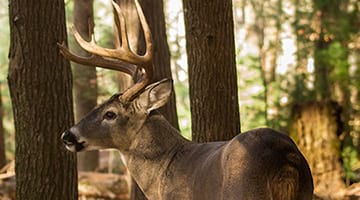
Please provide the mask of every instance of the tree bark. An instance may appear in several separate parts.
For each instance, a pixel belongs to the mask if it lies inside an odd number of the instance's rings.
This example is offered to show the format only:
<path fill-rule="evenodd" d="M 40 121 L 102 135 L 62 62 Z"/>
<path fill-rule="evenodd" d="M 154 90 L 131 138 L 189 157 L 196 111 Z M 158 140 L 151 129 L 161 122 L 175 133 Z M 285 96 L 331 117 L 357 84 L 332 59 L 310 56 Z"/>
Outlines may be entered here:
<path fill-rule="evenodd" d="M 170 53 L 169 48 L 167 43 L 166 34 L 165 19 L 163 9 L 163 0 L 141 0 L 140 3 L 144 13 L 146 19 L 149 25 L 152 35 L 154 56 L 153 60 L 154 68 L 154 77 L 153 81 L 157 81 L 166 78 L 171 78 Z M 176 128 L 179 129 L 178 120 L 176 109 L 175 94 L 173 90 L 173 92 L 170 101 L 163 107 L 159 109 L 160 113 Z M 142 33 L 142 29 L 139 29 L 139 22 L 135 23 L 135 27 L 138 27 L 138 31 L 132 29 L 131 35 L 138 35 L 138 52 L 141 54 L 146 51 L 143 35 L 138 33 Z M 132 190 L 131 199 L 141 200 L 146 198 L 138 186 L 134 181 L 132 184 Z M 136 8 L 126 5 L 132 10 Z M 132 15 L 135 13 L 130 13 L 128 10 L 128 15 Z M 126 3 L 124 1 L 122 5 Z"/>
<path fill-rule="evenodd" d="M 331 32 L 331 28 L 329 31 L 329 26 L 337 26 L 341 27 L 340 23 L 336 23 L 337 19 L 337 15 L 342 11 L 339 9 L 341 6 L 341 1 L 335 1 L 330 4 L 325 4 L 320 0 L 313 0 L 314 8 L 314 19 L 311 19 L 316 22 L 317 26 L 314 30 L 317 30 L 317 40 L 314 41 L 314 59 L 315 75 L 315 79 L 314 83 L 316 94 L 317 100 L 331 100 L 333 96 L 332 95 L 333 88 L 331 84 L 330 75 L 331 72 L 334 67 L 328 61 L 329 57 L 324 55 L 324 52 L 330 47 L 333 42 L 333 38 L 329 37 L 329 35 L 336 34 Z M 333 35 L 334 39 L 339 39 L 338 35 Z"/>
<path fill-rule="evenodd" d="M 2 90 L 2 85 L 0 82 L 0 169 L 6 165 L 6 158 L 5 137 L 5 131 L 3 125 L 3 112 L 2 97 L 1 88 Z"/>
<path fill-rule="evenodd" d="M 169 47 L 167 42 L 166 29 L 163 0 L 141 0 L 141 5 L 144 10 L 144 14 L 146 18 L 150 28 L 153 37 L 153 41 L 154 59 L 153 61 L 155 73 L 154 74 L 154 81 L 158 81 L 167 78 L 172 79 L 171 65 L 170 52 Z M 172 126 L 179 130 L 178 118 L 177 113 L 176 106 L 175 93 L 174 88 L 172 94 L 170 101 L 166 105 L 159 109 L 160 113 L 169 121 Z M 144 51 L 145 44 L 140 44 L 139 51 Z M 143 43 L 144 39 L 139 41 Z"/>
<path fill-rule="evenodd" d="M 342 178 L 342 169 L 340 161 L 340 141 L 338 137 L 342 130 L 342 125 L 340 118 L 341 111 L 339 105 L 333 102 L 322 101 L 320 102 L 310 102 L 300 105 L 294 107 L 290 131 L 290 135 L 295 141 L 307 160 L 311 169 L 313 177 L 315 189 L 314 190 L 317 195 L 324 197 L 328 197 L 336 194 L 333 192 L 345 187 Z"/>
<path fill-rule="evenodd" d="M 97 104 L 97 83 L 96 68 L 94 67 L 84 66 L 73 62 L 74 87 L 75 103 L 75 110 L 76 108 L 75 117 L 76 121 L 78 121 L 91 111 Z M 90 40 L 90 35 L 93 31 L 94 20 L 93 13 L 93 0 L 74 0 L 74 25 L 76 29 L 84 39 Z M 78 169 L 82 171 L 93 171 L 98 168 L 99 160 L 99 153 L 96 149 L 96 151 L 90 151 L 78 153 Z M 81 49 L 79 45 L 75 41 L 72 46 L 73 46 L 77 55 L 85 56 L 89 56 L 87 52 Z"/>
<path fill-rule="evenodd" d="M 268 72 L 266 60 L 267 55 L 266 50 L 264 46 L 265 40 L 265 30 L 266 26 L 265 19 L 265 10 L 264 12 L 265 1 L 250 0 L 250 4 L 251 4 L 255 14 L 255 18 L 254 27 L 257 38 L 257 45 L 259 54 L 260 72 L 261 77 L 264 90 L 263 98 L 264 104 L 264 114 L 265 122 L 266 126 L 269 126 L 269 119 L 268 115 L 269 105 L 269 87 L 271 79 L 271 72 Z"/>
<path fill-rule="evenodd" d="M 192 119 L 192 132 L 193 140 L 200 142 L 204 142 L 220 140 L 228 140 L 240 132 L 240 123 L 236 75 L 235 51 L 233 21 L 232 4 L 232 0 L 183 0 L 186 35 L 186 44 L 189 69 L 190 103 Z"/>
<path fill-rule="evenodd" d="M 129 44 L 134 53 L 138 51 L 139 29 L 140 25 L 138 17 L 136 8 L 133 0 L 115 0 L 116 3 L 121 7 L 124 17 L 125 17 L 126 27 L 128 35 Z M 119 92 L 123 92 L 130 87 L 133 83 L 132 77 L 128 76 L 128 75 L 121 72 L 119 72 L 118 75 L 118 80 Z M 116 28 L 114 31 L 115 40 L 117 40 L 118 30 Z M 119 41 L 116 41 L 114 45 L 117 47 L 118 44 L 120 44 Z M 113 13 L 116 14 L 116 12 Z"/>
<path fill-rule="evenodd" d="M 114 0 L 121 8 L 125 19 L 129 44 L 131 48 L 134 52 L 138 52 L 139 40 L 139 29 L 140 25 L 138 17 L 136 8 L 134 2 L 131 0 Z M 133 80 L 127 75 L 119 71 L 118 76 L 118 80 L 119 92 L 123 92 L 133 84 Z M 130 188 L 131 190 L 130 199 L 135 200 L 146 200 L 145 196 L 135 181 L 131 178 L 131 184 Z M 117 40 L 118 30 L 115 28 L 114 33 L 115 42 L 114 45 L 116 47 L 121 43 Z M 114 16 L 116 13 L 114 10 Z"/>
<path fill-rule="evenodd" d="M 73 112 L 71 86 L 72 87 L 70 64 L 60 54 L 56 44 L 58 42 L 67 41 L 66 34 L 64 0 L 30 0 L 26 1 L 12 0 L 9 4 L 11 44 L 10 44 L 8 80 L 13 107 L 16 136 L 15 140 L 16 144 L 15 162 L 16 180 L 16 199 L 20 200 L 24 199 L 28 200 L 37 199 L 51 200 L 77 199 L 77 181 L 76 156 L 65 149 L 60 138 L 61 133 L 73 124 Z"/>

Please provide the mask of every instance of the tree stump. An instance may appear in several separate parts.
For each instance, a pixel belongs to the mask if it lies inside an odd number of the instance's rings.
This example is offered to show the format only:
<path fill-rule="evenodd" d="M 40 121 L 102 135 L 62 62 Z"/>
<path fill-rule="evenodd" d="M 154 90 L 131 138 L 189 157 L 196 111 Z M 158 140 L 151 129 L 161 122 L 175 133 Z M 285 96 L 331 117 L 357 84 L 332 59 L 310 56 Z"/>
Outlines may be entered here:
<path fill-rule="evenodd" d="M 345 187 L 345 185 L 342 179 L 342 169 L 340 161 L 340 140 L 338 136 L 340 135 L 342 127 L 340 117 L 341 110 L 339 105 L 337 103 L 326 101 L 319 102 L 310 102 L 299 105 L 293 107 L 292 118 L 290 130 L 290 135 L 298 146 L 301 151 L 304 155 L 308 162 L 312 172 L 314 183 L 314 191 L 318 196 L 327 198 L 329 197 L 336 198 L 336 191 L 339 191 Z"/>

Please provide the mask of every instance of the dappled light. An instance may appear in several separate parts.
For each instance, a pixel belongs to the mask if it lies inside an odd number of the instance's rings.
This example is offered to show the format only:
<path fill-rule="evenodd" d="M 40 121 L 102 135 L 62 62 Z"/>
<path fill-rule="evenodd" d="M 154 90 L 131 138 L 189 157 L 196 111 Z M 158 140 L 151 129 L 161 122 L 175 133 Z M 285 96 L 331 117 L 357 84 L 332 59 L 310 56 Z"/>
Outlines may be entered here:
<path fill-rule="evenodd" d="M 157 190 L 148 182 L 162 176 L 164 166 L 152 170 L 147 159 L 173 152 L 161 149 L 177 142 L 181 143 L 176 151 L 184 147 L 183 151 L 173 154 L 163 163 L 174 171 L 166 172 L 172 185 L 175 192 L 183 188 L 187 193 L 176 192 L 166 197 L 206 197 L 221 187 L 203 183 L 208 190 L 199 195 L 199 188 L 187 185 L 184 177 L 172 178 L 182 174 L 170 167 L 173 162 L 180 161 L 181 170 L 200 180 L 218 181 L 222 170 L 219 163 L 238 167 L 230 167 L 234 176 L 240 180 L 240 172 L 250 173 L 240 166 L 253 162 L 256 175 L 268 168 L 278 170 L 271 188 L 275 195 L 284 195 L 285 190 L 276 188 L 281 186 L 290 188 L 299 183 L 298 173 L 303 174 L 304 196 L 311 190 L 309 167 L 314 185 L 314 200 L 360 199 L 360 3 L 356 0 L 326 2 L 317 0 L 272 0 L 268 1 L 248 0 L 226 0 L 211 13 L 200 10 L 195 4 L 201 2 L 201 8 L 214 6 L 215 2 L 188 0 L 141 0 L 137 7 L 133 0 L 115 0 L 112 8 L 111 1 L 55 0 L 44 0 L 57 14 L 49 14 L 44 6 L 37 12 L 53 17 L 54 24 L 47 23 L 48 17 L 41 17 L 46 23 L 41 20 L 24 20 L 22 14 L 8 12 L 17 6 L 21 11 L 20 1 L 0 1 L 0 200 L 10 200 L 25 196 L 26 190 L 16 193 L 22 187 L 47 183 L 49 187 L 40 187 L 32 193 L 41 192 L 63 190 L 80 199 L 115 199 L 119 200 L 146 199 L 143 193 L 153 198 L 160 194 L 147 192 Z M 295 163 L 302 171 L 294 172 L 292 168 L 267 166 L 259 159 L 249 159 L 247 155 L 263 157 L 271 161 L 286 157 L 289 166 Z M 197 149 L 185 146 L 190 139 L 195 142 L 232 141 L 228 143 L 209 143 Z M 64 143 L 71 151 L 96 150 L 91 152 L 79 153 L 77 157 L 65 150 Z M 144 136 L 132 143 L 133 135 L 144 132 Z M 67 59 L 74 61 L 71 65 L 58 53 L 58 46 Z M 147 188 L 138 187 L 132 178 L 136 178 Z M 265 142 L 258 140 L 262 133 L 268 134 Z M 284 178 L 289 184 L 280 184 L 275 178 Z M 159 131 L 158 138 L 149 137 L 154 130 Z M 81 130 L 93 138 L 88 139 L 80 135 Z M 190 173 L 187 166 L 193 167 L 198 174 Z M 143 150 L 142 160 L 134 159 Z M 52 185 L 60 185 L 65 187 L 52 190 Z M 136 8 L 144 10 L 144 18 L 140 19 L 142 15 Z M 28 171 L 26 177 L 16 170 Z M 236 189 L 224 192 L 224 198 Z M 123 136 L 113 136 L 114 129 Z M 234 156 L 246 160 L 238 163 Z M 220 6 L 233 6 L 228 11 Z M 155 118 L 159 112 L 164 118 Z M 262 146 L 262 152 L 253 145 Z M 160 145 L 153 150 L 150 145 Z M 58 195 L 55 199 L 67 199 Z M 97 151 L 100 147 L 110 149 Z M 34 156 L 39 159 L 26 160 Z M 26 31 L 32 34 L 22 36 Z M 150 143 L 139 144 L 146 140 Z M 273 153 L 266 154 L 265 149 Z M 211 160 L 215 165 L 207 164 Z M 39 194 L 39 198 L 48 194 Z"/>

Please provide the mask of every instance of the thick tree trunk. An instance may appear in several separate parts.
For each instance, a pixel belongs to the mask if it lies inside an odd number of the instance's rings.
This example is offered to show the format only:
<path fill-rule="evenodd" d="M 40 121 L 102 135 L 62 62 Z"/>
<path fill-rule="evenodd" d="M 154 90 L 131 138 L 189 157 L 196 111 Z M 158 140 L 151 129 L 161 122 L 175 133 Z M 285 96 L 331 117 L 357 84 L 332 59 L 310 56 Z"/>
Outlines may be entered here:
<path fill-rule="evenodd" d="M 75 105 L 76 110 L 75 115 L 76 122 L 78 121 L 91 111 L 97 104 L 97 85 L 96 68 L 94 67 L 84 66 L 73 62 L 74 85 Z M 93 26 L 94 22 L 93 13 L 93 0 L 74 0 L 74 25 L 76 29 L 81 35 L 83 38 L 90 39 L 90 33 L 93 32 Z M 98 168 L 99 160 L 99 151 L 90 151 L 78 153 L 78 169 L 82 171 L 93 171 Z M 77 55 L 88 56 L 88 53 L 81 49 L 79 45 L 74 42 L 73 46 Z"/>
<path fill-rule="evenodd" d="M 324 197 L 335 195 L 334 191 L 339 191 L 339 189 L 344 188 L 344 183 L 342 180 L 342 170 L 340 162 L 340 141 L 338 137 L 342 130 L 341 131 L 342 126 L 340 120 L 340 108 L 337 103 L 323 101 L 321 102 L 310 102 L 299 106 L 295 106 L 293 110 L 293 115 L 291 124 L 290 135 L 294 140 L 306 158 L 310 166 L 312 172 L 315 188 L 314 192 L 318 195 Z"/>
<path fill-rule="evenodd" d="M 0 169 L 6 165 L 6 158 L 5 151 L 6 153 L 5 142 L 5 131 L 3 125 L 3 110 L 1 90 L 2 89 L 2 85 L 0 82 Z"/>
<path fill-rule="evenodd" d="M 192 128 L 193 140 L 201 142 L 221 140 L 226 140 L 231 138 L 240 132 L 240 123 L 236 75 L 235 51 L 233 23 L 232 0 L 214 0 L 210 1 L 204 0 L 183 0 L 184 8 L 186 35 L 186 44 L 188 59 L 189 71 L 190 98 L 192 121 Z"/>
<path fill-rule="evenodd" d="M 170 52 L 169 47 L 167 42 L 166 29 L 165 18 L 163 10 L 164 9 L 163 0 L 141 0 L 141 5 L 144 10 L 144 14 L 149 24 L 150 29 L 152 33 L 153 39 L 154 61 L 153 61 L 155 73 L 154 74 L 154 81 L 157 81 L 166 78 L 172 79 L 171 67 Z M 171 125 L 177 129 L 179 129 L 178 119 L 176 107 L 175 93 L 173 89 L 173 92 L 171 98 L 167 104 L 158 110 L 165 116 L 165 118 L 169 121 Z M 144 49 L 144 45 L 140 45 L 140 51 Z"/>
<path fill-rule="evenodd" d="M 43 199 L 48 200 L 77 199 L 77 181 L 76 156 L 65 149 L 60 138 L 61 133 L 73 124 L 73 112 L 71 88 L 72 86 L 70 64 L 60 54 L 56 44 L 58 42 L 66 41 L 66 34 L 64 0 L 31 0 L 25 1 L 13 0 L 9 2 L 10 8 L 10 21 L 11 41 L 9 57 L 9 70 L 8 79 L 14 114 L 16 137 L 16 152 L 15 156 L 16 164 L 16 199 L 21 200 Z"/>

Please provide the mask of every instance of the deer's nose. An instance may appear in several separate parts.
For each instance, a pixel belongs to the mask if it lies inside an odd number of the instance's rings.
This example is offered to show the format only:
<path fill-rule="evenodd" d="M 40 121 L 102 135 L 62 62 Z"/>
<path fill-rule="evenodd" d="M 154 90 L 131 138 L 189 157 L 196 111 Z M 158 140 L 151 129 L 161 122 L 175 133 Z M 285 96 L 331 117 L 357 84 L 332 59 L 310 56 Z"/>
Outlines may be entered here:
<path fill-rule="evenodd" d="M 62 134 L 61 139 L 63 140 L 64 144 L 68 145 L 72 145 L 77 143 L 77 140 L 75 135 L 69 130 L 66 131 Z"/>

